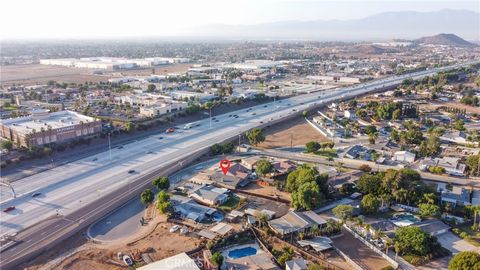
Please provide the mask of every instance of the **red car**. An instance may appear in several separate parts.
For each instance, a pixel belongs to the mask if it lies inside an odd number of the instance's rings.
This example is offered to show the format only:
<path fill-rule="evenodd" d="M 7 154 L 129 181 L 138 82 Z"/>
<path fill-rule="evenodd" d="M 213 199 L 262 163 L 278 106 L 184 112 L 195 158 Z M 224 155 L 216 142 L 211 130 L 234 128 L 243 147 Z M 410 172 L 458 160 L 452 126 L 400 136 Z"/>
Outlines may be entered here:
<path fill-rule="evenodd" d="M 5 213 L 7 213 L 14 210 L 15 208 L 15 206 L 10 206 L 6 208 L 3 210 Z"/>
<path fill-rule="evenodd" d="M 172 128 L 168 128 L 166 131 L 166 133 L 173 133 L 174 132 L 174 128 L 170 127 Z"/>

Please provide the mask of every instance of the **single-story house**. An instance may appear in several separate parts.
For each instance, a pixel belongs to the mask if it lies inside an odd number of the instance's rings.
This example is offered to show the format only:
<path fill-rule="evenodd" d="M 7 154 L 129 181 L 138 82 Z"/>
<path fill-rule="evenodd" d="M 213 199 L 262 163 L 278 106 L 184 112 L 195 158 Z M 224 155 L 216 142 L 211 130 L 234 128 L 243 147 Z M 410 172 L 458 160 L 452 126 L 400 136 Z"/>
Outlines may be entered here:
<path fill-rule="evenodd" d="M 250 170 L 254 170 L 257 163 L 257 162 L 261 160 L 262 158 L 258 156 L 251 156 L 253 157 L 242 158 L 241 163 L 244 167 Z"/>
<path fill-rule="evenodd" d="M 326 224 L 327 222 L 313 211 L 298 212 L 296 211 L 291 211 L 279 218 L 268 221 L 270 227 L 276 232 L 282 235 L 286 235 L 291 233 L 304 232 L 310 229 L 315 225 L 320 227 Z"/>
<path fill-rule="evenodd" d="M 297 242 L 301 247 L 305 247 L 308 246 L 318 252 L 320 252 L 331 249 L 333 248 L 331 239 L 327 237 L 318 236 L 311 239 L 298 240 Z"/>
<path fill-rule="evenodd" d="M 411 163 L 413 163 L 415 160 L 416 155 L 415 154 L 408 151 L 398 151 L 394 153 L 392 160 L 400 162 Z"/>
<path fill-rule="evenodd" d="M 285 269 L 288 270 L 307 270 L 307 265 L 305 260 L 301 258 L 296 259 L 290 260 L 285 263 Z"/>
<path fill-rule="evenodd" d="M 467 136 L 465 132 L 461 131 L 453 131 L 449 132 L 445 132 L 441 137 L 440 135 L 440 140 L 447 142 L 459 144 L 466 144 L 467 142 L 466 137 L 467 139 Z"/>
<path fill-rule="evenodd" d="M 219 205 L 223 204 L 224 203 L 228 200 L 229 196 L 229 194 L 228 196 L 229 190 L 224 188 L 218 188 L 214 186 L 208 185 L 207 186 L 203 186 L 191 192 L 188 196 L 196 201 L 210 206 Z"/>
<path fill-rule="evenodd" d="M 274 161 L 273 166 L 275 171 L 275 175 L 283 175 L 289 173 L 297 168 L 296 164 L 289 160 L 283 160 L 275 162 Z"/>
<path fill-rule="evenodd" d="M 466 165 L 462 163 L 460 163 L 460 158 L 452 157 L 444 157 L 440 159 L 436 158 L 437 162 L 437 166 L 444 168 L 447 173 L 451 175 L 458 176 L 463 176 L 465 175 Z"/>
<path fill-rule="evenodd" d="M 471 204 L 472 194 L 471 190 L 461 187 L 457 186 L 453 186 L 451 190 L 445 189 L 441 190 L 441 201 L 443 202 L 447 202 L 451 203 L 455 205 L 469 205 Z"/>
<path fill-rule="evenodd" d="M 432 236 L 437 236 L 445 233 L 449 231 L 450 227 L 448 225 L 441 221 L 436 219 L 431 219 L 433 220 L 424 220 L 414 225 L 417 226 L 425 232 L 431 235 Z"/>
<path fill-rule="evenodd" d="M 201 205 L 197 203 L 190 198 L 182 196 L 177 195 L 173 195 L 170 200 L 173 206 L 174 212 L 178 214 L 183 218 L 190 219 L 194 221 L 199 222 L 203 221 L 211 217 L 216 211 L 215 209 Z"/>
<path fill-rule="evenodd" d="M 352 146 L 345 154 L 344 157 L 352 159 L 360 159 L 365 160 L 369 160 L 372 158 L 370 157 L 372 150 L 362 145 L 357 144 L 357 145 Z"/>
<path fill-rule="evenodd" d="M 224 263 L 225 263 L 225 269 L 230 270 L 278 270 L 282 269 L 273 262 L 271 257 L 264 252 L 261 252 L 254 255 L 242 257 L 235 259 L 226 259 Z"/>
<path fill-rule="evenodd" d="M 185 253 L 181 253 L 146 265 L 136 269 L 141 270 L 155 270 L 159 269 L 166 270 L 200 270 L 200 269 L 192 258 L 191 258 Z"/>

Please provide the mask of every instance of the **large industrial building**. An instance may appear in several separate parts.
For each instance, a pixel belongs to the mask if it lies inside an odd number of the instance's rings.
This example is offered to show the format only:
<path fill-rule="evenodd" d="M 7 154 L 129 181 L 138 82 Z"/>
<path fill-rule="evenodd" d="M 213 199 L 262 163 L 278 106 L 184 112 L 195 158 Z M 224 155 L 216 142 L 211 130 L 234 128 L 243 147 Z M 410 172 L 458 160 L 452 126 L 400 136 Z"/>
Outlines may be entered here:
<path fill-rule="evenodd" d="M 187 63 L 191 60 L 187 58 L 172 58 L 158 57 L 135 59 L 120 58 L 108 57 L 89 57 L 87 58 L 82 58 L 78 59 L 74 58 L 50 59 L 41 59 L 39 64 L 46 65 L 51 65 L 71 67 L 108 70 L 129 69 L 139 67 L 147 67 L 170 64 L 177 63 Z"/>
<path fill-rule="evenodd" d="M 30 116 L 0 120 L 0 136 L 13 142 L 18 143 L 23 146 L 38 146 L 50 143 L 59 143 L 98 133 L 102 130 L 102 125 L 100 120 L 71 111 L 62 111 L 50 113 L 49 110 L 39 109 L 33 111 Z"/>

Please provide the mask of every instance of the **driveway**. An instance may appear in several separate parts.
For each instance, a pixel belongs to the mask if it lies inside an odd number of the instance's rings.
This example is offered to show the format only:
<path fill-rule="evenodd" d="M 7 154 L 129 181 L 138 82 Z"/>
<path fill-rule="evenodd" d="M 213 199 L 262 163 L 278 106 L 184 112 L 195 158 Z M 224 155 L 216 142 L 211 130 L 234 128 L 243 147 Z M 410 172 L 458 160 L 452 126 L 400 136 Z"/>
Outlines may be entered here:
<path fill-rule="evenodd" d="M 441 235 L 437 236 L 438 240 L 441 244 L 441 245 L 449 250 L 454 254 L 458 253 L 462 251 L 473 251 L 480 252 L 480 248 L 475 246 L 460 238 L 451 232 L 448 232 Z"/>

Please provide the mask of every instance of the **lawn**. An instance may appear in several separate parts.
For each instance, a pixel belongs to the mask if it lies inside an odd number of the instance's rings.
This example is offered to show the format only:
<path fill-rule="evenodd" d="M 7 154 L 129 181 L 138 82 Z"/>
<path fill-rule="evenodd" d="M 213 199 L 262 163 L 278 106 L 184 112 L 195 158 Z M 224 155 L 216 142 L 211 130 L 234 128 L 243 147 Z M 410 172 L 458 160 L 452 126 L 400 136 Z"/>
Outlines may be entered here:
<path fill-rule="evenodd" d="M 2 109 L 6 111 L 12 111 L 18 109 L 16 106 L 11 105 L 9 106 L 2 106 Z"/>
<path fill-rule="evenodd" d="M 324 156 L 328 158 L 329 157 L 334 158 L 338 157 L 338 156 L 335 149 L 321 149 L 323 150 L 319 150 L 314 153 L 317 155 Z"/>
<path fill-rule="evenodd" d="M 229 199 L 223 204 L 219 206 L 219 208 L 225 211 L 230 211 L 235 209 L 239 206 L 240 202 L 240 198 L 239 197 L 235 195 L 231 195 Z"/>
<path fill-rule="evenodd" d="M 458 236 L 462 238 L 471 244 L 475 246 L 480 247 L 480 232 L 476 231 L 473 231 L 471 228 L 471 224 L 467 223 L 468 224 L 463 224 L 459 226 L 455 227 L 458 228 L 460 230 L 460 234 L 461 232 L 465 232 L 470 237 L 463 237 L 459 235 Z M 454 229 L 453 232 L 457 234 Z"/>

